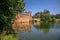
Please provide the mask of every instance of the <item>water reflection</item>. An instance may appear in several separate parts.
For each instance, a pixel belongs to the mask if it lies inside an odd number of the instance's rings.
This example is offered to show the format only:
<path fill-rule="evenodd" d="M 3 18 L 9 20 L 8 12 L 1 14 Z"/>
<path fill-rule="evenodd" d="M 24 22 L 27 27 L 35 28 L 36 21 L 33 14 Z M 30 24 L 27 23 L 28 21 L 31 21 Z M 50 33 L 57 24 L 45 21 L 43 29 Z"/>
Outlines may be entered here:
<path fill-rule="evenodd" d="M 60 23 L 42 23 L 38 22 L 31 24 L 33 23 L 26 22 L 28 23 L 17 23 L 13 24 L 13 25 L 10 29 L 10 31 L 7 27 L 6 29 L 8 30 L 4 30 L 0 29 L 1 30 L 0 35 L 0 40 L 6 39 L 10 40 L 8 39 L 13 40 L 59 40 L 60 38 Z M 5 29 L 4 27 L 3 29 Z M 10 32 L 12 33 L 9 33 Z"/>
<path fill-rule="evenodd" d="M 16 33 L 20 33 L 27 32 L 31 32 L 31 30 L 32 24 L 28 22 L 26 23 L 18 23 L 17 26 L 12 26 L 12 28 L 15 32 Z"/>
<path fill-rule="evenodd" d="M 47 33 L 47 31 L 48 33 L 51 25 L 51 23 L 42 23 L 38 22 L 34 24 L 34 27 L 39 30 L 42 30 Z"/>
<path fill-rule="evenodd" d="M 37 22 L 33 24 L 32 25 L 32 31 L 30 32 L 25 32 L 21 34 L 20 33 L 18 34 L 17 35 L 18 38 L 21 38 L 21 40 L 58 40 L 60 38 L 59 33 L 60 35 L 60 30 L 59 32 L 60 29 L 54 29 L 54 25 L 55 26 L 58 24 L 50 23 L 43 23 Z M 52 27 L 53 25 L 53 29 Z"/>

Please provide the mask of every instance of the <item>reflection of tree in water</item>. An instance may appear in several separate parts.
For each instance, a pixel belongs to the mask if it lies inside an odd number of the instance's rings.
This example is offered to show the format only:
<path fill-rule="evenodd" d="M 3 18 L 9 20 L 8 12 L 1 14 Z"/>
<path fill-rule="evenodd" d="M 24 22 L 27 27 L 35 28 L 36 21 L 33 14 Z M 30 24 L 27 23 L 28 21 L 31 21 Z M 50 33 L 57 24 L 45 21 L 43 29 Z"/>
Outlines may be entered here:
<path fill-rule="evenodd" d="M 51 26 L 52 23 L 40 23 L 40 25 L 34 25 L 35 28 L 39 30 L 43 30 L 45 32 L 49 32 L 49 30 Z"/>
<path fill-rule="evenodd" d="M 49 29 L 43 29 L 44 33 L 48 33 L 49 31 Z"/>
<path fill-rule="evenodd" d="M 4 26 L 6 27 L 1 27 L 0 29 L 0 33 L 3 33 L 1 32 L 6 31 L 6 34 L 10 34 L 15 32 L 14 31 L 11 26 Z"/>
<path fill-rule="evenodd" d="M 51 25 L 51 23 L 41 23 L 40 28 L 41 29 L 49 29 Z"/>
<path fill-rule="evenodd" d="M 36 22 L 38 23 L 34 23 L 34 27 L 37 29 L 40 29 L 40 22 Z"/>

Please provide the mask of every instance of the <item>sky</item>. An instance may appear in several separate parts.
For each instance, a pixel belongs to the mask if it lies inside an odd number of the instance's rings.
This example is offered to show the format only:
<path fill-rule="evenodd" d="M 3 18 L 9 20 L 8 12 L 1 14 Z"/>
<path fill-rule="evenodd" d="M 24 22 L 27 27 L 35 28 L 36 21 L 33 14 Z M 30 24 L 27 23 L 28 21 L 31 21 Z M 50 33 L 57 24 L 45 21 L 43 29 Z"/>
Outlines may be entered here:
<path fill-rule="evenodd" d="M 38 12 L 43 12 L 45 8 L 46 9 L 49 10 L 51 14 L 55 14 L 54 15 L 59 13 L 60 15 L 60 0 L 24 0 L 25 2 L 25 11 L 28 12 L 32 12 L 32 16 L 33 15 Z"/>

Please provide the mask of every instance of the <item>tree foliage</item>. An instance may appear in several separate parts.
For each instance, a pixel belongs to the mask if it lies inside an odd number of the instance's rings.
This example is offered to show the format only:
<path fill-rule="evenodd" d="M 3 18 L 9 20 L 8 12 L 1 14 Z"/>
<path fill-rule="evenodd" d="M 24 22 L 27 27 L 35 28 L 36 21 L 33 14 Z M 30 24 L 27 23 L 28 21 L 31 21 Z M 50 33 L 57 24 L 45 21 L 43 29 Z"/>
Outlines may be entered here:
<path fill-rule="evenodd" d="M 56 14 L 56 19 L 60 19 L 60 14 Z"/>
<path fill-rule="evenodd" d="M 22 12 L 23 12 L 25 4 L 24 6 L 24 0 L 4 0 L 0 0 L 0 28 L 5 29 L 7 28 L 9 30 L 10 29 L 12 25 L 10 24 L 12 24 L 11 21 L 14 17 L 15 19 L 16 11 L 18 4 L 19 4 L 19 11 Z M 17 2 L 19 1 L 19 3 Z"/>
<path fill-rule="evenodd" d="M 35 13 L 36 14 L 32 17 L 39 18 L 40 18 L 40 14 L 43 12 L 39 12 Z"/>
<path fill-rule="evenodd" d="M 25 9 L 24 10 L 25 4 L 24 0 L 18 0 L 17 3 L 16 11 L 17 10 L 19 12 L 23 12 Z"/>
<path fill-rule="evenodd" d="M 51 15 L 49 10 L 45 10 L 42 12 L 38 12 L 32 17 L 35 17 L 40 18 L 42 22 L 50 22 L 55 21 L 55 17 Z"/>

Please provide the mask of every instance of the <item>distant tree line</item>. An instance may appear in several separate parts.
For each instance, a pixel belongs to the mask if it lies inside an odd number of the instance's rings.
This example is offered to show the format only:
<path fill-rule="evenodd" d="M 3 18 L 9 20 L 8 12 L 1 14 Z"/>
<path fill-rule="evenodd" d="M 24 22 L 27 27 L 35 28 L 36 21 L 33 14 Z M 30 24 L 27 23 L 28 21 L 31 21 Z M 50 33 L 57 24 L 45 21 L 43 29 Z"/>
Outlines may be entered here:
<path fill-rule="evenodd" d="M 32 17 L 36 18 L 40 18 L 42 22 L 55 22 L 56 19 L 55 16 L 51 15 L 49 10 L 46 10 L 46 8 L 43 12 L 39 12 L 35 13 L 36 14 Z"/>
<path fill-rule="evenodd" d="M 56 19 L 60 19 L 60 14 L 56 14 Z"/>

